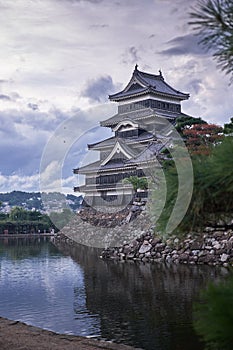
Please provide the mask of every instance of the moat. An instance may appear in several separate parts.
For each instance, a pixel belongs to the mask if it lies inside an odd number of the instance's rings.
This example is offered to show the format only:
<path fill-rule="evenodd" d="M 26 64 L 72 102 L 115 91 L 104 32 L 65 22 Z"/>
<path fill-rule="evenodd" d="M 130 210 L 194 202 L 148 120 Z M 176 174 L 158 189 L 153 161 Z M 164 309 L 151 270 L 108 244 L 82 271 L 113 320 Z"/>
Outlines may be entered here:
<path fill-rule="evenodd" d="M 102 261 L 99 257 L 99 251 L 84 246 L 76 247 L 61 246 L 59 251 L 51 242 L 49 238 L 19 239 L 0 239 L 0 316 L 58 332 L 99 338 L 139 347 L 148 350 L 182 350 L 191 349 L 200 350 L 204 348 L 194 332 L 192 326 L 192 306 L 198 295 L 199 290 L 206 285 L 207 281 L 219 278 L 227 273 L 227 269 L 202 266 L 148 264 L 129 262 Z"/>

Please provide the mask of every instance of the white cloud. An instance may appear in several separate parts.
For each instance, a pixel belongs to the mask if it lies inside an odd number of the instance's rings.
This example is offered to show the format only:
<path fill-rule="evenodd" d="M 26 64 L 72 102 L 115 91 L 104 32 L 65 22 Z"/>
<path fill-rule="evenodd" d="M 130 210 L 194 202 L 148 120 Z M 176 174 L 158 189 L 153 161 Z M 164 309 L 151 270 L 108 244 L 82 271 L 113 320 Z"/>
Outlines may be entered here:
<path fill-rule="evenodd" d="M 38 189 L 39 175 L 37 174 L 29 176 L 24 175 L 22 174 L 18 174 L 4 175 L 0 174 L 0 192 L 10 192 L 14 190 L 21 189 L 19 190 L 28 192 L 32 191 L 35 191 L 35 189 Z"/>

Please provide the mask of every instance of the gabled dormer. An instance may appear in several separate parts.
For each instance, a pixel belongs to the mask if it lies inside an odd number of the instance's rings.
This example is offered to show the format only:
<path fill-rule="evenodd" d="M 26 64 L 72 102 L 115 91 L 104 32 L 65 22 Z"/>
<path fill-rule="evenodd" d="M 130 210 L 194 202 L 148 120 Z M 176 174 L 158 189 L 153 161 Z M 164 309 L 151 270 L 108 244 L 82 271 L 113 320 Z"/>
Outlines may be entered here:
<path fill-rule="evenodd" d="M 108 156 L 102 161 L 101 166 L 104 166 L 111 161 L 120 160 L 122 161 L 123 159 L 128 160 L 135 156 L 136 154 L 134 150 L 130 147 L 126 145 L 123 141 L 118 139 L 115 144 L 112 150 Z"/>
<path fill-rule="evenodd" d="M 139 136 L 139 124 L 129 119 L 126 119 L 117 124 L 112 130 L 115 132 L 115 136 L 118 137 L 122 138 L 137 137 Z"/>

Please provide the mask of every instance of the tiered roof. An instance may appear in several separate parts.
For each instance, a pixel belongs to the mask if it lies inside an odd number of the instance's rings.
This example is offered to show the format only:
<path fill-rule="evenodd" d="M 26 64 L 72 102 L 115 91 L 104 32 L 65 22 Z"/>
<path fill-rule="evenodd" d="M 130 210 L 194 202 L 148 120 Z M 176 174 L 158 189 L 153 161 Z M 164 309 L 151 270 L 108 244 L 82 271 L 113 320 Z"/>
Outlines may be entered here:
<path fill-rule="evenodd" d="M 98 143 L 88 145 L 88 149 L 99 150 L 110 148 L 111 148 L 115 145 L 116 141 L 116 140 L 120 140 L 122 139 L 114 136 L 112 137 L 111 137 L 102 141 L 96 142 Z M 139 143 L 147 142 L 151 139 L 153 139 L 153 137 L 152 133 L 148 132 L 144 132 L 144 133 L 138 136 L 127 138 L 124 139 L 124 142 L 128 145 Z"/>
<path fill-rule="evenodd" d="M 136 64 L 134 71 L 130 80 L 126 87 L 121 91 L 108 97 L 111 101 L 122 102 L 127 102 L 135 101 L 135 98 L 144 99 L 152 98 L 161 101 L 168 100 L 175 102 L 175 104 L 179 105 L 180 101 L 189 99 L 189 94 L 178 91 L 165 82 L 164 78 L 161 72 L 157 75 L 139 71 Z M 113 127 L 122 121 L 129 119 L 134 122 L 140 122 L 149 118 L 158 117 L 174 120 L 178 117 L 187 116 L 187 115 L 179 111 L 175 111 L 167 109 L 149 107 L 141 107 L 140 109 L 124 112 L 119 112 L 106 120 L 100 122 L 100 125 L 104 127 Z"/>
<path fill-rule="evenodd" d="M 102 121 L 100 122 L 100 126 L 110 126 L 115 125 L 124 120 L 126 120 L 130 119 L 133 121 L 140 121 L 154 115 L 154 110 L 150 108 L 145 108 L 147 109 L 138 110 L 130 112 L 124 113 L 118 113 L 104 121 Z"/>
<path fill-rule="evenodd" d="M 113 159 L 111 153 L 108 160 L 106 157 L 106 161 L 100 160 L 94 162 L 85 166 L 78 168 L 73 171 L 76 173 L 83 174 L 92 173 L 96 171 L 99 172 L 109 171 L 111 169 L 117 171 L 117 169 L 121 170 L 125 168 L 125 169 L 131 166 L 137 166 L 142 163 L 149 161 L 161 152 L 165 147 L 167 139 L 165 143 L 158 140 L 152 139 L 142 151 L 136 152 L 135 153 L 135 149 L 128 147 L 124 142 L 119 145 L 127 152 L 130 157 L 130 159 L 125 158 Z M 114 149 L 118 148 L 118 141 L 114 145 L 112 153 L 114 153 Z"/>
<path fill-rule="evenodd" d="M 125 120 L 131 119 L 133 121 L 141 121 L 147 119 L 151 117 L 159 117 L 173 120 L 177 118 L 178 117 L 184 116 L 188 116 L 188 115 L 181 112 L 176 112 L 165 110 L 161 110 L 149 108 L 145 108 L 145 109 L 124 113 L 118 113 L 111 117 L 105 120 L 100 122 L 100 126 L 107 127 L 111 127 L 119 123 L 120 121 Z"/>
<path fill-rule="evenodd" d="M 178 116 L 188 116 L 180 111 L 180 102 L 189 98 L 189 94 L 178 91 L 165 82 L 164 78 L 161 72 L 157 75 L 139 71 L 136 65 L 130 81 L 123 90 L 115 94 L 109 96 L 109 100 L 119 102 L 120 108 L 120 112 L 104 121 L 99 122 L 102 127 L 111 127 L 116 134 L 114 136 L 96 143 L 87 145 L 90 150 L 97 150 L 101 151 L 105 158 L 74 170 L 75 173 L 90 175 L 94 173 L 102 173 L 109 174 L 142 167 L 157 157 L 165 147 L 171 136 L 171 125 L 166 120 L 173 122 Z M 130 126 L 129 130 L 133 128 L 140 130 L 139 136 L 132 134 L 127 135 L 127 127 Z M 150 104 L 144 103 L 144 101 L 154 102 Z M 126 133 L 122 136 L 121 129 Z M 126 113 L 126 108 L 129 104 L 129 109 Z M 164 102 L 164 107 L 159 104 Z M 153 129 L 153 124 L 158 127 Z M 140 104 L 135 106 L 135 102 Z M 142 129 L 146 131 L 141 133 Z M 140 145 L 135 147 L 136 143 Z"/>
<path fill-rule="evenodd" d="M 116 101 L 118 102 L 126 99 L 129 97 L 133 97 L 140 96 L 146 94 L 150 94 L 160 96 L 165 96 L 174 98 L 180 101 L 184 100 L 189 98 L 189 94 L 181 92 L 175 89 L 165 82 L 164 78 L 161 71 L 156 75 L 144 72 L 138 70 L 138 66 L 136 65 L 131 79 L 127 86 L 120 92 L 109 96 L 110 101 Z"/>

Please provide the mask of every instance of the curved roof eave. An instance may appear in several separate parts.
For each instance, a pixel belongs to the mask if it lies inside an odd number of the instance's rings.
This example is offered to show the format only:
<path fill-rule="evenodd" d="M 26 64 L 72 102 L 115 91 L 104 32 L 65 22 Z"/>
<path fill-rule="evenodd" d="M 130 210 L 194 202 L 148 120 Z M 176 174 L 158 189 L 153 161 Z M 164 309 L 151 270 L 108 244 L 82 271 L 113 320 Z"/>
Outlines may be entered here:
<path fill-rule="evenodd" d="M 180 92 L 175 94 L 165 93 L 167 92 L 162 92 L 158 91 L 152 87 L 148 87 L 150 88 L 144 88 L 142 91 L 138 92 L 134 92 L 126 93 L 123 91 L 114 95 L 108 95 L 112 102 L 113 101 L 117 102 L 121 101 L 126 100 L 130 97 L 134 98 L 137 97 L 148 94 L 152 94 L 154 95 L 168 97 L 176 99 L 180 101 L 183 100 L 187 99 L 191 96 L 189 94 L 185 94 Z"/>

